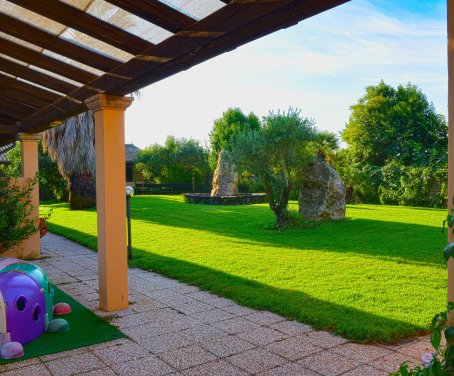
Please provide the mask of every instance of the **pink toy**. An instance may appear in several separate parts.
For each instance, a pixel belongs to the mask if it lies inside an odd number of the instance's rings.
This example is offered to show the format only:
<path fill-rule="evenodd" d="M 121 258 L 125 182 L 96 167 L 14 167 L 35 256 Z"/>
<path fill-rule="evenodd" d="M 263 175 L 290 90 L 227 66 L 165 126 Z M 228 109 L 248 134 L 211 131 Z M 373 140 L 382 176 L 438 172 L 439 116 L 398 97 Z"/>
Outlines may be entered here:
<path fill-rule="evenodd" d="M 53 306 L 53 312 L 55 316 L 60 316 L 65 315 L 71 313 L 71 309 L 69 305 L 66 303 L 59 303 Z"/>

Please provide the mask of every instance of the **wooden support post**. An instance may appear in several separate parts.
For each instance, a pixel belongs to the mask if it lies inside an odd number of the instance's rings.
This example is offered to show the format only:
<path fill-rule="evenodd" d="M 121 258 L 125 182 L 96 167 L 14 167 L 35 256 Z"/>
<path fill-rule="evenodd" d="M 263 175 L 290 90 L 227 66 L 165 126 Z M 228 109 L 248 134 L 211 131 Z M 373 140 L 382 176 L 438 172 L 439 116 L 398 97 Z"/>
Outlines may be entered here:
<path fill-rule="evenodd" d="M 450 214 L 453 207 L 454 191 L 454 0 L 447 0 L 448 10 L 447 14 L 448 36 L 448 211 Z M 454 261 L 451 257 L 448 262 L 448 302 L 454 302 Z M 448 232 L 448 242 L 454 242 L 454 235 L 451 228 Z M 451 325 L 454 325 L 454 314 L 451 314 L 449 320 Z"/>
<path fill-rule="evenodd" d="M 128 271 L 126 247 L 126 201 L 125 187 L 126 183 L 125 170 L 124 119 L 125 109 L 132 103 L 132 98 L 103 95 L 101 94 L 90 98 L 86 101 L 88 108 L 94 112 L 95 128 L 96 172 L 96 187 L 98 226 L 98 260 L 99 282 L 99 308 L 108 311 L 113 311 L 128 308 Z"/>
<path fill-rule="evenodd" d="M 32 179 L 37 175 L 38 169 L 38 143 L 40 136 L 36 134 L 18 133 L 18 139 L 21 143 L 22 157 L 22 177 L 17 180 L 19 184 L 24 185 L 27 179 Z M 14 251 L 16 257 L 24 259 L 35 259 L 40 257 L 40 233 L 37 231 L 19 245 Z M 30 217 L 34 219 L 36 227 L 38 227 L 39 221 L 39 183 L 37 183 L 32 192 L 31 203 L 33 207 L 33 210 Z M 8 253 L 7 256 L 14 256 Z"/>

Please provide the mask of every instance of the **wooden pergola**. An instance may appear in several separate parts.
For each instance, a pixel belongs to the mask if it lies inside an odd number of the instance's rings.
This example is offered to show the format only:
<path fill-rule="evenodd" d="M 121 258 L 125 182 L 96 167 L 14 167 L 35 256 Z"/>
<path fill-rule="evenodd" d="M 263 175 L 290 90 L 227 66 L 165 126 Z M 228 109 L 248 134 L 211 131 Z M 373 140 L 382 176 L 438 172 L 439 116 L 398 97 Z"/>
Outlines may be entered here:
<path fill-rule="evenodd" d="M 124 148 L 124 111 L 133 101 L 128 95 L 149 85 L 274 31 L 291 26 L 305 19 L 344 3 L 349 0 L 45 0 L 0 0 L 0 147 L 18 139 L 22 142 L 23 176 L 33 176 L 37 170 L 37 133 L 58 125 L 67 118 L 91 109 L 95 118 L 96 170 L 98 225 L 98 255 L 100 307 L 109 311 L 126 308 L 128 303 L 127 260 L 126 256 L 124 170 L 125 161 Z M 454 73 L 454 0 L 448 0 L 449 48 L 449 71 Z M 449 198 L 454 196 L 454 158 L 449 154 Z M 39 254 L 39 236 L 30 242 L 29 256 Z M 450 124 L 453 119 L 454 95 L 450 73 Z M 450 260 L 450 286 L 454 287 L 454 262 Z M 450 125 L 450 150 L 454 148 L 452 129 Z M 450 288 L 449 298 L 454 301 L 454 288 Z M 182 87 L 190 95 L 194 88 Z M 454 242 L 454 235 L 450 234 L 450 240 Z"/>

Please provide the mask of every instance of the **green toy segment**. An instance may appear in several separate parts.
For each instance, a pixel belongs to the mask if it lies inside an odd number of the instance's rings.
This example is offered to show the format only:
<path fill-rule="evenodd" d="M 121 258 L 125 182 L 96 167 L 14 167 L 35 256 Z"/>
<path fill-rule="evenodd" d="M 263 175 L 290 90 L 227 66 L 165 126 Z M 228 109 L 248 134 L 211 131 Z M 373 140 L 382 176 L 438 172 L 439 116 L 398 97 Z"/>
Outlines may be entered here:
<path fill-rule="evenodd" d="M 46 274 L 39 266 L 29 263 L 15 263 L 9 265 L 5 267 L 0 270 L 2 272 L 11 271 L 15 271 L 23 273 L 28 275 L 35 279 L 44 291 L 46 307 L 46 312 L 48 315 L 48 321 L 52 321 L 54 316 L 53 311 L 54 289 Z"/>

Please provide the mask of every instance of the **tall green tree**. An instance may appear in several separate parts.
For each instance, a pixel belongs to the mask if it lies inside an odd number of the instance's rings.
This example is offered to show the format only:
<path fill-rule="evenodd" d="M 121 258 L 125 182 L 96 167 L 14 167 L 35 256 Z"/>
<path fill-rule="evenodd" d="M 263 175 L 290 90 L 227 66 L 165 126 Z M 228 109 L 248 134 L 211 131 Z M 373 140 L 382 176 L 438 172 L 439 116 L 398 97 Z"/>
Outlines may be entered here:
<path fill-rule="evenodd" d="M 208 152 L 201 146 L 199 142 L 193 139 L 178 139 L 172 136 L 168 136 L 163 146 L 156 144 L 150 146 L 140 152 L 136 166 L 137 169 L 142 172 L 146 180 L 158 183 L 186 183 L 191 182 L 193 178 L 197 184 L 204 184 L 206 176 L 209 172 L 208 157 Z"/>
<path fill-rule="evenodd" d="M 350 188 L 357 186 L 351 197 L 361 197 L 366 202 L 376 202 L 406 205 L 419 205 L 440 206 L 446 201 L 445 197 L 447 152 L 447 126 L 445 118 L 437 113 L 434 106 L 417 86 L 410 83 L 395 88 L 381 81 L 378 85 L 367 87 L 364 95 L 352 106 L 349 121 L 341 133 L 342 139 L 349 145 L 345 154 L 349 159 L 337 160 L 339 173 L 347 182 L 351 182 Z M 365 173 L 369 175 L 369 179 L 365 179 Z M 367 186 L 367 192 L 363 189 Z"/>
<path fill-rule="evenodd" d="M 237 135 L 246 130 L 258 130 L 260 127 L 260 121 L 258 117 L 251 112 L 250 114 L 246 115 L 242 112 L 240 108 L 230 108 L 223 113 L 222 117 L 214 120 L 214 124 L 209 136 L 209 137 L 211 147 L 210 164 L 213 170 L 216 166 L 219 153 L 222 149 L 230 150 L 230 146 Z"/>
<path fill-rule="evenodd" d="M 288 112 L 271 113 L 263 119 L 261 126 L 257 129 L 244 131 L 238 134 L 231 145 L 231 152 L 233 160 L 240 169 L 250 171 L 261 180 L 268 198 L 270 207 L 275 215 L 277 229 L 283 229 L 292 223 L 293 219 L 288 212 L 288 203 L 292 189 L 299 184 L 301 172 L 307 165 L 311 158 L 311 154 L 306 147 L 314 139 L 315 133 L 313 120 L 301 116 L 300 111 L 290 108 Z"/>
<path fill-rule="evenodd" d="M 382 167 L 390 160 L 398 161 L 405 166 L 426 164 L 437 158 L 446 154 L 447 146 L 447 126 L 445 118 L 436 112 L 434 105 L 429 102 L 425 94 L 415 85 L 409 83 L 405 86 L 401 85 L 395 88 L 381 81 L 377 86 L 367 86 L 365 95 L 359 99 L 357 103 L 351 106 L 351 114 L 349 120 L 341 134 L 342 138 L 349 146 L 350 152 L 355 162 L 359 161 L 363 163 Z"/>

